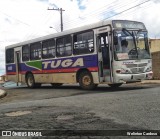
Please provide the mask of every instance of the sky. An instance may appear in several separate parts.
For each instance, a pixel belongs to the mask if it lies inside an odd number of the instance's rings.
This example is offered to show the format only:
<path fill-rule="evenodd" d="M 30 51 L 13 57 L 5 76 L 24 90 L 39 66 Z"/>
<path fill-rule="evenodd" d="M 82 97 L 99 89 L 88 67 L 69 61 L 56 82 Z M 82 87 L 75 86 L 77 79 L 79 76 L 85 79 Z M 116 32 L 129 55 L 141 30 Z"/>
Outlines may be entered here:
<path fill-rule="evenodd" d="M 46 35 L 58 32 L 60 32 L 60 12 L 55 10 L 47 10 L 48 8 L 51 9 L 55 8 L 56 9 L 61 8 L 65 10 L 63 13 L 63 18 L 64 30 L 66 30 L 88 24 L 94 23 L 102 20 L 115 19 L 133 20 L 138 21 L 144 22 L 148 30 L 150 38 L 160 38 L 160 14 L 159 10 L 160 8 L 160 0 L 99 0 L 0 0 L 0 75 L 5 74 L 5 46 L 13 44 Z"/>

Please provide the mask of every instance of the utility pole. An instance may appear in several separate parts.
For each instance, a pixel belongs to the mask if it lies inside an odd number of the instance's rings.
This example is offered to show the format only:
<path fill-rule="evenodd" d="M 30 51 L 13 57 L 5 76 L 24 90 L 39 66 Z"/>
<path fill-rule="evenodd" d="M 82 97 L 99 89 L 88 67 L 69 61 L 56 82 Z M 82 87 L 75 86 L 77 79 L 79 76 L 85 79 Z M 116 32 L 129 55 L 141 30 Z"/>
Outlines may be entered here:
<path fill-rule="evenodd" d="M 51 9 L 48 8 L 48 10 L 53 10 L 60 11 L 60 15 L 61 27 L 61 33 L 63 30 L 63 21 L 62 12 L 66 10 L 61 9 L 63 8 L 53 9 L 55 8 Z"/>

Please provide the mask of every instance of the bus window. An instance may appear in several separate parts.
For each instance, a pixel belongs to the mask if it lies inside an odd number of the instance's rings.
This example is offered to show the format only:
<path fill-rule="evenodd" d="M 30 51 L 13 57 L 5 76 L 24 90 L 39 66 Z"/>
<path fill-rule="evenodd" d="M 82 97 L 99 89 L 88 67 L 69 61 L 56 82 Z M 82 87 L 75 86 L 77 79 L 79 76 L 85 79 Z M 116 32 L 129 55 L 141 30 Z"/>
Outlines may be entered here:
<path fill-rule="evenodd" d="M 66 36 L 62 38 L 57 39 L 57 56 L 59 57 L 66 56 L 70 56 L 72 53 L 71 36 L 69 35 L 67 36 Z"/>
<path fill-rule="evenodd" d="M 37 60 L 41 59 L 41 43 L 39 42 L 35 42 L 37 43 L 34 43 L 30 45 L 31 53 L 31 58 L 30 56 L 31 60 Z"/>
<path fill-rule="evenodd" d="M 74 54 L 79 55 L 77 54 L 81 54 L 92 53 L 94 51 L 93 40 L 93 31 L 89 31 L 91 32 L 87 32 L 83 33 L 74 35 Z"/>
<path fill-rule="evenodd" d="M 25 61 L 29 61 L 30 54 L 29 56 L 29 54 L 30 50 L 29 45 L 26 45 L 22 46 L 22 60 Z"/>
<path fill-rule="evenodd" d="M 6 51 L 6 63 L 14 63 L 14 49 L 12 48 L 7 50 Z"/>
<path fill-rule="evenodd" d="M 55 40 L 53 39 L 49 40 L 47 40 L 42 42 L 42 57 L 43 59 L 50 58 L 54 58 L 55 56 Z"/>

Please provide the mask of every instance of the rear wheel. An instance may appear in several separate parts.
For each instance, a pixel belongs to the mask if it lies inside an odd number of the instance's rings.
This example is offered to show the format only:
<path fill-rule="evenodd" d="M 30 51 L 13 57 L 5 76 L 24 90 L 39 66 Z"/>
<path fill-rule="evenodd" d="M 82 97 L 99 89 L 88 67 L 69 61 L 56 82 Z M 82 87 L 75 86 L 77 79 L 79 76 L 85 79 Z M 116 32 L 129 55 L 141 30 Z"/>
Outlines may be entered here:
<path fill-rule="evenodd" d="M 97 85 L 98 84 L 94 84 L 92 76 L 88 71 L 83 71 L 85 72 L 80 73 L 79 78 L 79 83 L 81 88 L 84 89 L 89 90 L 94 89 Z"/>
<path fill-rule="evenodd" d="M 119 87 L 123 84 L 122 83 L 118 83 L 116 84 L 108 84 L 110 87 L 115 88 Z"/>
<path fill-rule="evenodd" d="M 30 88 L 34 88 L 35 86 L 35 80 L 33 74 L 29 73 L 26 78 L 26 82 L 28 87 Z"/>

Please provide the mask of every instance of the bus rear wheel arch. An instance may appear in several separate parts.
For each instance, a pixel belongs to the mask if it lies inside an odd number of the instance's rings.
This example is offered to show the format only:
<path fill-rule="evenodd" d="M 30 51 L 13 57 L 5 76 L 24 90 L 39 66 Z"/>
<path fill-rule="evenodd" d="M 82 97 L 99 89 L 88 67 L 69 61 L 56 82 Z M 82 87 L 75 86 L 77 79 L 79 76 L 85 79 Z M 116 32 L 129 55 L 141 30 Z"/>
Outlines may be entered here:
<path fill-rule="evenodd" d="M 84 70 L 80 72 L 78 77 L 78 81 L 81 88 L 87 90 L 91 90 L 93 89 L 98 85 L 94 83 L 93 80 L 92 74 L 88 71 L 86 70 Z"/>

